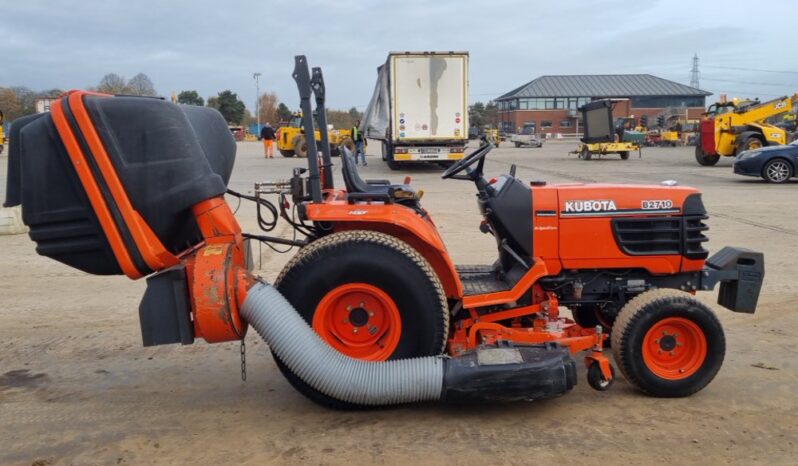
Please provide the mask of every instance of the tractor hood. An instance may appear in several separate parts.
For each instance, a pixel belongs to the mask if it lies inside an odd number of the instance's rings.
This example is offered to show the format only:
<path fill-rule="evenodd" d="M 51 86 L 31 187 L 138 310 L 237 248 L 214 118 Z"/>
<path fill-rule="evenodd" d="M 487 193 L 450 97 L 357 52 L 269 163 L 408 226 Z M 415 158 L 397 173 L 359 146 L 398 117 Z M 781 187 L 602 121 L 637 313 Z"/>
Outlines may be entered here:
<path fill-rule="evenodd" d="M 557 190 L 558 206 L 558 213 L 560 217 L 642 215 L 705 214 L 698 189 L 688 187 L 639 185 L 596 184 L 577 184 L 575 185 L 559 185 L 551 187 Z"/>

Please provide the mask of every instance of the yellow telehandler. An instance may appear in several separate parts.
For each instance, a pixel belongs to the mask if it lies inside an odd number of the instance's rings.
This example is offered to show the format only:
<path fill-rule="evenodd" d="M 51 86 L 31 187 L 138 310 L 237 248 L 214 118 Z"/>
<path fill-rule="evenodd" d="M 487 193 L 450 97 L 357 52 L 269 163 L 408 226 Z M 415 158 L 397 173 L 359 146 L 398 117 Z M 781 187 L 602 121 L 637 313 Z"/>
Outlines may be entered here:
<path fill-rule="evenodd" d="M 758 148 L 769 145 L 782 145 L 787 143 L 787 135 L 784 129 L 766 122 L 767 119 L 781 114 L 790 112 L 794 104 L 798 99 L 798 93 L 791 96 L 785 96 L 765 102 L 754 101 L 725 100 L 725 96 L 721 96 L 721 100 L 708 108 L 699 126 L 699 140 L 696 146 L 695 156 L 698 163 L 703 166 L 715 165 L 722 156 L 734 156 L 739 152 Z"/>
<path fill-rule="evenodd" d="M 292 116 L 287 126 L 280 127 L 277 134 L 277 148 L 284 157 L 292 157 L 297 156 L 303 158 L 307 157 L 307 144 L 302 126 L 302 112 L 295 112 Z M 342 130 L 330 129 L 328 132 L 328 137 L 331 154 L 335 156 L 339 155 L 341 145 L 347 147 L 350 151 L 354 152 L 355 148 L 354 143 L 351 138 L 351 129 Z M 321 143 L 321 134 L 317 128 L 315 131 L 315 138 L 317 145 Z"/>

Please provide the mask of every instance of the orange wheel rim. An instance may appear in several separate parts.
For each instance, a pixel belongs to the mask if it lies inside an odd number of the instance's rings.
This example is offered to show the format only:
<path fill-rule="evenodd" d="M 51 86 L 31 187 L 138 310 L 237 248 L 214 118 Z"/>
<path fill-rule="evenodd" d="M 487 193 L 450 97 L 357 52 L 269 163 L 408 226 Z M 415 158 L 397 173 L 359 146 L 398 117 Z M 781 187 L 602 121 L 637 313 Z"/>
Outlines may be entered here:
<path fill-rule="evenodd" d="M 312 327 L 327 343 L 340 352 L 352 357 L 364 360 L 379 361 L 388 359 L 397 347 L 401 336 L 401 315 L 398 308 L 389 295 L 377 287 L 363 283 L 352 283 L 339 286 L 328 292 L 317 306 L 312 322 Z"/>
<path fill-rule="evenodd" d="M 703 364 L 707 355 L 707 342 L 704 333 L 698 325 L 692 321 L 682 317 L 671 317 L 660 320 L 651 327 L 644 337 L 642 352 L 644 362 L 648 369 L 657 376 L 669 380 L 680 380 L 689 377 L 697 372 Z"/>

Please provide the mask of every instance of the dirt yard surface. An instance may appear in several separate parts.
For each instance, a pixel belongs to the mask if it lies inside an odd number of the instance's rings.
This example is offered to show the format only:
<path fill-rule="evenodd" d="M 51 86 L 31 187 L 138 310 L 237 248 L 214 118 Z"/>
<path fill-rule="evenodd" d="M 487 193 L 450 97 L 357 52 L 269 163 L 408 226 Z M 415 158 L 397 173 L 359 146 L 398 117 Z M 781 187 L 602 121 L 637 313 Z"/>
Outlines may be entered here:
<path fill-rule="evenodd" d="M 540 149 L 500 148 L 489 155 L 486 172 L 490 175 L 504 173 L 516 163 L 520 179 L 574 182 L 658 183 L 669 178 L 702 189 L 710 218 L 709 247 L 713 252 L 725 245 L 737 245 L 765 252 L 767 276 L 756 315 L 735 314 L 714 304 L 715 293 L 698 293 L 717 313 L 727 332 L 726 362 L 715 380 L 704 391 L 686 399 L 655 399 L 638 394 L 622 378 L 607 392 L 596 392 L 586 384 L 584 367 L 579 368 L 579 385 L 566 396 L 542 402 L 476 407 L 420 405 L 364 412 L 336 412 L 316 406 L 294 391 L 279 373 L 265 345 L 251 331 L 247 337 L 248 381 L 240 381 L 239 344 L 141 347 L 137 310 L 146 282 L 117 277 L 92 277 L 37 255 L 27 235 L 0 236 L 0 464 L 482 464 L 795 464 L 798 447 L 798 312 L 796 308 L 798 268 L 798 182 L 777 186 L 733 175 L 729 158 L 712 167 L 698 167 L 689 148 L 652 148 L 623 162 L 616 156 L 586 162 L 567 155 L 574 143 L 550 143 Z M 425 191 L 423 203 L 432 214 L 456 263 L 491 263 L 497 255 L 493 239 L 480 233 L 474 186 L 468 182 L 440 179 L 440 169 L 421 166 L 393 173 L 373 154 L 362 177 L 399 180 L 410 174 L 413 185 Z M 231 188 L 247 192 L 255 181 L 290 177 L 290 169 L 304 162 L 297 159 L 264 160 L 258 143 L 241 143 Z M 259 265 L 263 276 L 272 281 L 292 253 L 279 255 L 264 247 Z M 237 215 L 246 230 L 255 231 L 254 208 L 242 204 Z M 6 157 L 0 157 L 0 192 L 5 192 Z M 276 232 L 286 237 L 291 232 L 282 224 Z M 368 151 L 377 154 L 380 146 L 373 143 Z"/>

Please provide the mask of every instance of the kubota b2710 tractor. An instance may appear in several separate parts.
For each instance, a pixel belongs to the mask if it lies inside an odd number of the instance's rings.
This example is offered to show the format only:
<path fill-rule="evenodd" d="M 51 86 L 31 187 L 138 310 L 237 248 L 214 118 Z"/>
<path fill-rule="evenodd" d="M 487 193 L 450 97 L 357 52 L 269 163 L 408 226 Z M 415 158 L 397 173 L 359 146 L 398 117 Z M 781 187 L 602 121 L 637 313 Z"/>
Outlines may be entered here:
<path fill-rule="evenodd" d="M 687 396 L 705 387 L 719 371 L 725 352 L 724 332 L 714 313 L 694 296 L 720 283 L 719 304 L 735 312 L 754 312 L 764 274 L 762 254 L 728 246 L 707 260 L 705 209 L 698 190 L 680 186 L 556 185 L 518 180 L 514 170 L 488 180 L 482 170 L 492 146 L 488 142 L 444 172 L 443 178 L 474 183 L 483 219 L 480 229 L 496 238 L 496 261 L 483 265 L 455 266 L 416 190 L 411 185 L 361 179 L 350 153 L 341 158 L 345 189 L 334 187 L 329 146 L 322 146 L 321 160 L 309 139 L 308 168 L 297 168 L 291 181 L 260 184 L 255 201 L 265 205 L 264 192 L 279 193 L 279 214 L 307 238 L 300 241 L 243 234 L 222 196 L 232 168 L 234 148 L 223 122 L 206 109 L 177 106 L 158 100 L 72 92 L 58 100 L 50 113 L 15 123 L 11 157 L 22 162 L 20 181 L 12 183 L 39 252 L 89 272 L 150 276 L 140 312 L 144 344 L 190 343 L 198 336 L 209 342 L 240 340 L 250 324 L 266 339 L 282 372 L 300 392 L 325 405 L 345 408 L 429 400 L 468 402 L 531 400 L 566 394 L 576 383 L 575 355 L 584 352 L 589 385 L 605 391 L 616 377 L 603 349 L 611 346 L 617 366 L 632 385 L 653 396 Z M 244 237 L 303 245 L 278 277 L 275 289 L 253 277 L 245 266 Z M 320 68 L 310 73 L 304 57 L 299 56 L 293 73 L 300 92 L 306 134 L 313 134 L 312 96 L 324 126 L 324 85 Z M 145 132 L 161 118 L 170 118 L 169 134 Z M 559 313 L 563 305 L 571 310 L 573 319 Z M 289 215 L 289 197 L 299 217 Z"/>

